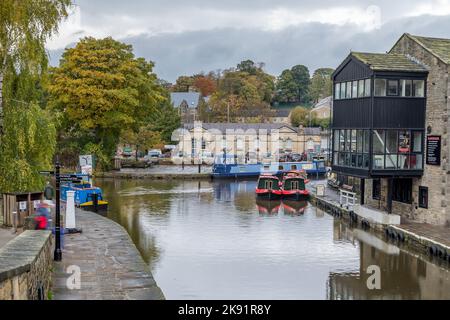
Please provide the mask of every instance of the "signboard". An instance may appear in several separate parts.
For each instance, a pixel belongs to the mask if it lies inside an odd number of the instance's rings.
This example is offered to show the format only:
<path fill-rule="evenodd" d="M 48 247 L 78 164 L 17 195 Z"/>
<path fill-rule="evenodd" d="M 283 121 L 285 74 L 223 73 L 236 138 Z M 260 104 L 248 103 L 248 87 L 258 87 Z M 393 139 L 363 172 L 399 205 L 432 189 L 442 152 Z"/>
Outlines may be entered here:
<path fill-rule="evenodd" d="M 35 200 L 34 199 L 33 204 L 34 209 L 37 209 L 38 208 L 40 204 L 40 200 Z"/>
<path fill-rule="evenodd" d="M 79 158 L 79 162 L 81 170 L 81 173 L 90 175 L 92 174 L 93 164 L 93 159 L 92 155 L 81 155 Z"/>
<path fill-rule="evenodd" d="M 439 166 L 441 163 L 441 136 L 427 136 L 427 151 L 426 164 L 429 165 L 435 165 Z"/>
<path fill-rule="evenodd" d="M 27 202 L 25 201 L 21 201 L 23 202 L 19 202 L 19 210 L 22 211 L 26 211 L 27 207 Z"/>

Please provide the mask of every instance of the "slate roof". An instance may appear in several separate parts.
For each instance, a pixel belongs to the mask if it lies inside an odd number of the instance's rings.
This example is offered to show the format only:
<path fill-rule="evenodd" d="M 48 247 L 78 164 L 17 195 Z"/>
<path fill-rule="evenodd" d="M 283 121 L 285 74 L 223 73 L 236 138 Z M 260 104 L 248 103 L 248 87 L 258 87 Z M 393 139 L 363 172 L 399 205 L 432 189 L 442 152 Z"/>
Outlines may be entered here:
<path fill-rule="evenodd" d="M 288 109 L 271 109 L 275 111 L 275 113 L 274 117 L 284 117 L 286 118 L 290 116 L 292 110 Z"/>
<path fill-rule="evenodd" d="M 329 107 L 331 110 L 332 100 L 332 95 L 321 100 L 316 104 L 312 110 L 316 110 L 324 106 Z"/>
<path fill-rule="evenodd" d="M 441 60 L 447 64 L 450 64 L 450 39 L 439 38 L 425 37 L 412 35 L 407 33 L 406 35 L 414 40 Z"/>
<path fill-rule="evenodd" d="M 223 133 L 225 133 L 227 129 L 235 130 L 240 129 L 246 131 L 250 129 L 259 130 L 269 130 L 267 131 L 273 130 L 285 128 L 285 127 L 290 129 L 293 131 L 298 132 L 298 128 L 295 128 L 291 126 L 284 124 L 260 123 L 201 123 L 204 130 L 215 129 L 219 130 Z M 194 123 L 187 123 L 189 124 L 184 124 L 184 128 L 190 130 L 194 128 Z"/>
<path fill-rule="evenodd" d="M 304 128 L 304 131 L 305 135 L 320 135 L 322 133 L 322 129 L 319 127 L 308 127 Z"/>
<path fill-rule="evenodd" d="M 176 108 L 180 107 L 184 100 L 188 104 L 189 108 L 197 108 L 200 100 L 200 93 L 194 92 L 175 92 L 170 94 L 171 101 L 173 104 L 175 108 Z"/>
<path fill-rule="evenodd" d="M 387 53 L 389 54 L 356 52 L 352 52 L 351 55 L 360 61 L 365 64 L 371 69 L 375 71 L 397 71 L 420 72 L 426 72 L 428 71 L 425 66 L 422 65 L 407 58 L 405 55 L 401 54 Z"/>

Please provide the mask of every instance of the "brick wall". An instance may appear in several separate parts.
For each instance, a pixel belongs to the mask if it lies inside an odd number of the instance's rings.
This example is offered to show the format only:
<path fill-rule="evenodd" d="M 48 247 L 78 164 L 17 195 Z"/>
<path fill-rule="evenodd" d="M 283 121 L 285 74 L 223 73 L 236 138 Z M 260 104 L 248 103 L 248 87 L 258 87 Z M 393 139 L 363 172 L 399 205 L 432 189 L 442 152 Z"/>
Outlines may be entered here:
<path fill-rule="evenodd" d="M 41 294 L 43 299 L 47 299 L 51 284 L 51 273 L 53 260 L 52 253 L 52 236 L 50 231 L 25 231 L 0 249 L 0 300 L 38 300 Z"/>

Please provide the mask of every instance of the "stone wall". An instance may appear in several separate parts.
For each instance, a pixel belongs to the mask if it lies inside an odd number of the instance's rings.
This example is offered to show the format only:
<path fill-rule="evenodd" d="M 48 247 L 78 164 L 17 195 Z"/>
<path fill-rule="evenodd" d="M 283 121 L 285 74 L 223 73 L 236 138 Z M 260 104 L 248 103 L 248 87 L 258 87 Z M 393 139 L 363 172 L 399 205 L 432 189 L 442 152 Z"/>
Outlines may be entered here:
<path fill-rule="evenodd" d="M 419 179 L 414 179 L 413 190 L 413 206 L 410 206 L 407 215 L 411 218 L 421 222 L 442 225 L 450 223 L 450 201 L 448 197 L 450 190 L 450 176 L 449 172 L 450 168 L 449 162 L 450 152 L 449 144 L 450 104 L 448 97 L 450 91 L 449 78 L 450 67 L 415 41 L 407 36 L 403 36 L 391 51 L 394 53 L 402 53 L 427 66 L 429 70 L 429 74 L 427 82 L 427 91 L 426 122 L 425 127 L 431 127 L 431 135 L 442 135 L 441 166 L 433 166 L 425 165 L 423 178 Z M 429 188 L 429 209 L 424 209 L 417 207 L 418 193 L 419 186 L 425 186 Z M 406 206 L 394 204 L 393 209 L 394 213 L 402 213 L 397 211 Z"/>
<path fill-rule="evenodd" d="M 51 231 L 25 231 L 0 249 L 0 300 L 32 300 L 47 299 L 51 283 L 51 274 L 53 259 L 52 252 L 53 245 Z"/>

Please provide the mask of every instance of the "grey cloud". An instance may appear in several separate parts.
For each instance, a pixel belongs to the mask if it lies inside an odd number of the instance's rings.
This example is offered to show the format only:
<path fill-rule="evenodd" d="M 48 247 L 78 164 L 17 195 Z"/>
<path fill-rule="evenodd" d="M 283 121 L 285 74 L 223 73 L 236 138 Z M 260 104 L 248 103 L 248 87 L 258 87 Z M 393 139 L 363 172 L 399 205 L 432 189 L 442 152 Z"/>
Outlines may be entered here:
<path fill-rule="evenodd" d="M 369 32 L 359 32 L 356 26 L 350 25 L 339 27 L 331 25 L 316 23 L 310 23 L 273 32 L 251 29 L 238 30 L 233 28 L 159 35 L 152 37 L 144 35 L 120 40 L 134 45 L 136 55 L 156 62 L 155 70 L 160 78 L 173 81 L 180 75 L 188 75 L 200 72 L 228 68 L 245 59 L 266 63 L 266 71 L 277 76 L 284 69 L 297 64 L 304 64 L 308 66 L 311 72 L 319 67 L 336 67 L 346 57 L 350 50 L 359 51 L 382 52 L 389 50 L 398 38 L 405 32 L 421 35 L 450 38 L 450 20 L 448 16 L 437 17 L 433 16 L 423 16 L 412 18 L 406 18 L 392 21 L 383 25 L 380 29 Z M 52 64 L 57 64 L 60 52 L 51 52 Z"/>

